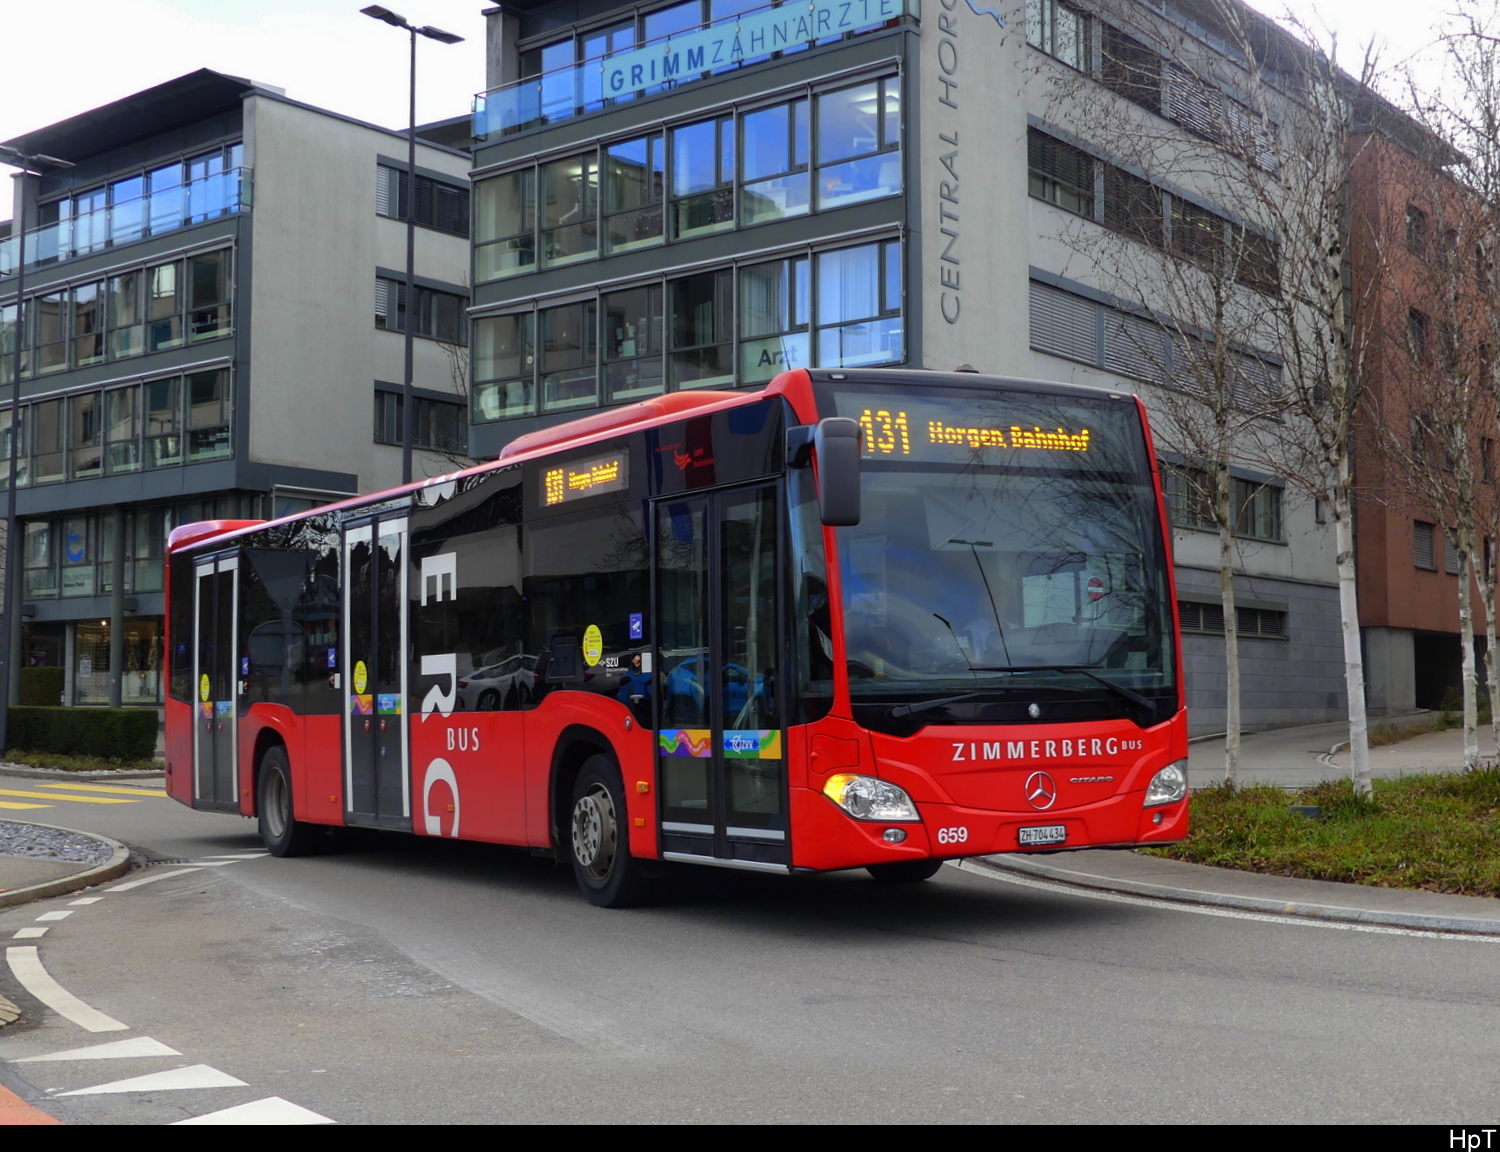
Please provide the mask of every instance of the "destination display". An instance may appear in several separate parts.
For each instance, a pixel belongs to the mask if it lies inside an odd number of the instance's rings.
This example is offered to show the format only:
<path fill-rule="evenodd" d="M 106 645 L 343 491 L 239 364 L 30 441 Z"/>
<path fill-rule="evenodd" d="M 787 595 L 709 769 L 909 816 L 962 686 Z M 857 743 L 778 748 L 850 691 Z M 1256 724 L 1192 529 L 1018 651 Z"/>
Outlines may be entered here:
<path fill-rule="evenodd" d="M 629 486 L 628 455 L 621 451 L 542 470 L 542 507 L 552 507 L 584 497 L 626 490 Z"/>
<path fill-rule="evenodd" d="M 1092 403 L 1033 395 L 969 397 L 957 391 L 915 396 L 909 391 L 888 401 L 874 389 L 834 392 L 836 415 L 854 418 L 861 426 L 861 454 L 864 459 L 933 463 L 965 463 L 1134 471 L 1142 465 L 1143 449 L 1133 406 L 1119 401 Z"/>

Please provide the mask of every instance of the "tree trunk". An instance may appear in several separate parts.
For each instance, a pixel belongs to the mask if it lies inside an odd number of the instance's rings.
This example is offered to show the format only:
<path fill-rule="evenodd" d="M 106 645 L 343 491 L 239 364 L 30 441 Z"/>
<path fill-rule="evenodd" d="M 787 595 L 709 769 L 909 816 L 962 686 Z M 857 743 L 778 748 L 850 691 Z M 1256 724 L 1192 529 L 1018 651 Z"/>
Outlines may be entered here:
<path fill-rule="evenodd" d="M 1460 631 L 1462 650 L 1463 731 L 1465 769 L 1471 771 L 1477 767 L 1478 756 L 1477 709 L 1477 680 L 1474 647 L 1473 609 L 1471 583 L 1472 557 L 1466 545 L 1459 550 L 1459 593 Z"/>
<path fill-rule="evenodd" d="M 1494 557 L 1481 565 L 1482 575 L 1479 585 L 1481 604 L 1485 617 L 1486 650 L 1485 657 L 1486 685 L 1489 699 L 1492 733 L 1494 739 L 1496 763 L 1500 765 L 1500 684 L 1496 678 L 1497 661 L 1496 657 L 1497 629 L 1495 617 L 1495 584 Z M 1489 550 L 1493 553 L 1493 544 Z"/>
<path fill-rule="evenodd" d="M 1219 531 L 1219 581 L 1224 622 L 1226 683 L 1225 710 L 1225 762 L 1224 785 L 1231 790 L 1237 788 L 1241 725 L 1237 622 L 1235 601 L 1230 482 L 1229 468 L 1221 463 L 1216 470 L 1215 493 L 1216 515 Z"/>
<path fill-rule="evenodd" d="M 1335 517 L 1338 579 L 1350 737 L 1351 776 L 1355 795 L 1368 798 L 1373 792 L 1370 774 L 1368 735 L 1363 668 L 1359 622 L 1351 503 L 1346 485 L 1337 493 L 1330 509 Z"/>

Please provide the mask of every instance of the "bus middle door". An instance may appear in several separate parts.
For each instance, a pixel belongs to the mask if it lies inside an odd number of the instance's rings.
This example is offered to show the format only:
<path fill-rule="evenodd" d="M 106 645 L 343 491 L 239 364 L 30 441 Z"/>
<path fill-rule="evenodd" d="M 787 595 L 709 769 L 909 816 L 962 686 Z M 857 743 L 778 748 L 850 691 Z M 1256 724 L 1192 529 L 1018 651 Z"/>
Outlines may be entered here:
<path fill-rule="evenodd" d="M 193 804 L 195 808 L 238 812 L 240 808 L 237 784 L 237 713 L 239 680 L 235 669 L 238 607 L 238 553 L 222 553 L 197 560 L 195 566 L 194 611 L 196 644 L 194 650 L 193 681 L 197 704 L 193 732 Z"/>
<path fill-rule="evenodd" d="M 407 634 L 406 596 L 408 519 L 405 511 L 395 515 L 346 523 L 344 538 L 344 616 L 342 668 L 345 703 L 344 716 L 345 820 L 347 824 L 409 830 L 411 819 L 406 710 Z"/>
<path fill-rule="evenodd" d="M 664 857 L 785 873 L 790 864 L 786 763 L 777 683 L 782 630 L 778 616 L 778 532 L 780 503 L 774 483 L 749 488 L 661 500 L 656 508 L 658 682 L 661 686 L 658 740 L 662 846 Z"/>

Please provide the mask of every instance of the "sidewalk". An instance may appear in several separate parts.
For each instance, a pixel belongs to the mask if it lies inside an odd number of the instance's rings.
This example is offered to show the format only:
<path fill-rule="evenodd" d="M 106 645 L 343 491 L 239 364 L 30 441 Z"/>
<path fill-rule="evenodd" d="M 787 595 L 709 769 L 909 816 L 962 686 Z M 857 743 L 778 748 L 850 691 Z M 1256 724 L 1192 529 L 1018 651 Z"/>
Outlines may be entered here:
<path fill-rule="evenodd" d="M 1116 851 L 1088 850 L 1068 853 L 992 856 L 979 863 L 983 869 L 1049 880 L 1082 888 L 1265 914 L 1480 935 L 1500 935 L 1500 900 L 1318 881 L 1234 871 Z M 1347 725 L 1334 723 L 1248 734 L 1241 738 L 1240 781 L 1295 787 L 1348 776 Z M 1423 772 L 1461 771 L 1463 766 L 1463 732 L 1459 729 L 1426 734 L 1371 750 L 1371 771 L 1376 780 Z M 1189 781 L 1194 790 L 1223 781 L 1223 740 L 1207 738 L 1190 746 Z M 1486 727 L 1479 731 L 1480 756 L 1494 756 L 1493 729 Z M 1399 719 L 1418 723 L 1430 714 L 1418 714 Z"/>

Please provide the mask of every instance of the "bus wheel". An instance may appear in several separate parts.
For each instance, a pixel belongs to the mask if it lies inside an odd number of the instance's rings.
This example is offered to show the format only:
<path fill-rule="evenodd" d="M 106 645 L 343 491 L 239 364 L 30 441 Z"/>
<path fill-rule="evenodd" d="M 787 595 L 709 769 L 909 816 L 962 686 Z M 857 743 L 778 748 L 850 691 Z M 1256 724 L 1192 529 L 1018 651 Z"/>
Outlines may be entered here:
<path fill-rule="evenodd" d="M 868 866 L 867 870 L 874 880 L 881 883 L 913 883 L 925 881 L 935 875 L 943 865 L 943 861 L 936 859 L 921 859 Z"/>
<path fill-rule="evenodd" d="M 623 788 L 618 768 L 610 757 L 596 753 L 584 762 L 575 783 L 568 827 L 571 857 L 575 876 L 584 895 L 593 904 L 603 907 L 626 907 L 639 903 L 644 894 L 645 883 L 640 864 L 629 852 Z"/>
<path fill-rule="evenodd" d="M 314 851 L 315 828 L 293 818 L 289 763 L 285 747 L 274 745 L 263 754 L 259 772 L 257 813 L 259 833 L 267 849 L 273 856 L 282 857 L 304 855 Z"/>

